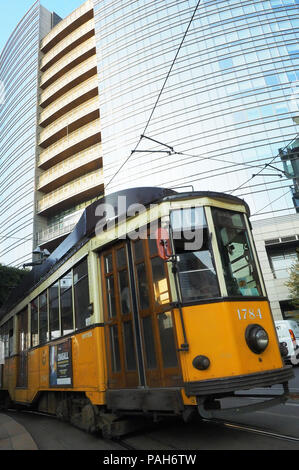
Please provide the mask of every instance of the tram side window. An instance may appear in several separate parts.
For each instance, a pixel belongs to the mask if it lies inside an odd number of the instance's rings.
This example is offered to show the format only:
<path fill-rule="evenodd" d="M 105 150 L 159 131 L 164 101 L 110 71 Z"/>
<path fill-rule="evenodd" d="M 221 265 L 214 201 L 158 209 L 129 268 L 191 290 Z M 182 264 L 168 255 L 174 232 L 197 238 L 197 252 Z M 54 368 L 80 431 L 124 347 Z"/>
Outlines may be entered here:
<path fill-rule="evenodd" d="M 28 323 L 28 306 L 23 311 L 19 313 L 17 317 L 18 323 L 18 354 L 19 354 L 18 358 L 17 367 L 17 380 L 16 387 L 27 387 L 27 350 L 29 346 Z"/>
<path fill-rule="evenodd" d="M 13 351 L 13 319 L 11 318 L 8 322 L 3 325 L 1 329 L 1 340 L 3 341 L 4 345 L 4 357 L 8 357 L 12 355 Z"/>
<path fill-rule="evenodd" d="M 165 272 L 165 264 L 160 257 L 156 257 L 151 259 L 152 274 L 153 280 L 154 295 L 154 299 L 156 304 L 161 305 L 168 304 L 170 300 L 169 297 L 169 293 L 166 275 Z"/>
<path fill-rule="evenodd" d="M 81 262 L 81 263 L 74 267 L 73 271 L 74 281 L 74 296 L 75 304 L 76 324 L 76 328 L 79 329 L 84 328 L 90 324 L 88 320 L 90 316 L 90 312 L 88 308 L 90 303 L 89 293 L 88 274 L 88 270 L 87 259 Z"/>
<path fill-rule="evenodd" d="M 141 310 L 147 310 L 150 306 L 150 301 L 148 287 L 148 281 L 146 272 L 145 257 L 144 251 L 143 240 L 139 239 L 133 244 L 137 278 L 137 287 L 139 298 L 139 305 Z"/>
<path fill-rule="evenodd" d="M 42 344 L 46 343 L 48 340 L 48 310 L 47 291 L 44 291 L 39 297 L 39 343 Z"/>
<path fill-rule="evenodd" d="M 171 225 L 175 254 L 177 254 L 179 277 L 182 295 L 183 302 L 191 302 L 211 298 L 215 298 L 220 296 L 219 288 L 216 271 L 213 262 L 209 239 L 209 233 L 204 210 L 201 206 L 196 208 L 187 208 L 171 211 Z"/>
<path fill-rule="evenodd" d="M 153 329 L 152 320 L 151 316 L 147 316 L 142 318 L 143 333 L 144 337 L 145 349 L 145 353 L 146 365 L 148 369 L 156 369 L 157 367 L 156 351 L 154 339 L 154 334 Z"/>
<path fill-rule="evenodd" d="M 173 328 L 173 324 L 171 312 L 164 312 L 158 316 L 158 322 L 159 330 L 161 341 L 161 347 L 162 351 L 163 363 L 165 368 L 173 367 L 177 367 L 177 358 L 176 347 L 174 339 Z"/>
<path fill-rule="evenodd" d="M 72 272 L 70 271 L 60 279 L 59 284 L 60 282 L 60 297 L 61 319 L 61 324 L 62 334 L 65 335 L 72 332 L 74 330 L 73 311 L 72 286 Z"/>
<path fill-rule="evenodd" d="M 253 255 L 251 243 L 248 234 L 243 214 L 223 209 L 212 208 L 213 217 L 222 264 L 227 290 L 228 296 L 262 296 L 262 291 L 259 278 Z"/>
<path fill-rule="evenodd" d="M 134 260 L 136 272 L 136 278 L 138 297 L 139 308 L 141 313 L 141 319 L 145 353 L 145 361 L 147 369 L 157 369 L 157 357 L 154 336 L 153 322 L 150 310 L 150 294 L 148 286 L 149 285 L 148 278 L 148 274 L 146 268 L 144 245 L 143 240 L 140 239 L 133 243 Z"/>
<path fill-rule="evenodd" d="M 7 341 L 8 343 L 7 326 L 8 325 L 7 323 L 3 325 L 0 330 L 0 338 L 3 344 L 3 351 L 4 357 L 7 357 L 8 355 L 8 350 Z"/>
<path fill-rule="evenodd" d="M 30 305 L 31 315 L 31 347 L 34 347 L 38 345 L 38 298 L 36 298 L 36 299 L 32 301 Z"/>
<path fill-rule="evenodd" d="M 11 318 L 8 323 L 8 356 L 11 356 L 13 353 L 13 345 L 14 331 L 14 327 L 13 318 Z"/>
<path fill-rule="evenodd" d="M 13 353 L 13 332 L 14 334 L 13 327 L 13 319 L 10 319 L 9 321 L 4 324 L 1 328 L 0 334 L 0 338 L 4 344 L 4 357 L 8 357 L 12 355 Z"/>
<path fill-rule="evenodd" d="M 28 335 L 28 309 L 27 307 L 18 315 L 19 333 L 19 337 L 18 348 L 19 352 L 22 352 L 27 350 L 29 346 Z"/>
<path fill-rule="evenodd" d="M 1 367 L 2 361 L 4 361 L 5 354 L 4 353 L 4 326 L 0 327 L 0 383 L 1 381 Z M 1 389 L 1 384 L 0 387 Z"/>
<path fill-rule="evenodd" d="M 49 317 L 50 335 L 50 339 L 54 339 L 60 337 L 60 332 L 59 309 L 59 283 L 57 282 L 51 286 L 48 291 L 49 293 Z"/>

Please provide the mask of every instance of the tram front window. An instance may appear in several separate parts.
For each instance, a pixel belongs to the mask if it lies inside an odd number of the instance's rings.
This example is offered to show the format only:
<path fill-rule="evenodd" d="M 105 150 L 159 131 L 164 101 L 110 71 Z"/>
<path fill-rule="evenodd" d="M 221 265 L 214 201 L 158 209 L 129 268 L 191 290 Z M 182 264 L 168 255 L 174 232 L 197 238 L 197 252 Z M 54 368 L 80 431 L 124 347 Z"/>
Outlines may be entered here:
<path fill-rule="evenodd" d="M 179 277 L 182 297 L 182 302 L 195 302 L 199 300 L 210 299 L 219 297 L 220 295 L 217 277 L 213 262 L 209 239 L 209 233 L 204 210 L 201 206 L 197 208 L 187 208 L 171 211 L 171 227 L 175 253 L 177 256 Z"/>
<path fill-rule="evenodd" d="M 244 214 L 233 212 L 228 210 L 212 208 L 213 217 L 222 264 L 228 296 L 259 296 L 263 295 L 259 278 L 256 266 L 254 259 L 251 245 L 245 223 Z"/>

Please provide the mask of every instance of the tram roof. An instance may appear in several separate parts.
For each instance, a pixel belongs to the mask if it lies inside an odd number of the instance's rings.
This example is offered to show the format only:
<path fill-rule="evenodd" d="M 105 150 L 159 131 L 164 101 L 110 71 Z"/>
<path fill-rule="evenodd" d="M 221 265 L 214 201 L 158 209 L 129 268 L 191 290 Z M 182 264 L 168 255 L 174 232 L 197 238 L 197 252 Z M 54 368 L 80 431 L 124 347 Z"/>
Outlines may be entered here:
<path fill-rule="evenodd" d="M 237 197 L 224 193 L 205 191 L 177 192 L 171 189 L 156 187 L 139 187 L 122 190 L 105 196 L 86 207 L 81 217 L 71 233 L 65 239 L 51 254 L 41 265 L 37 265 L 24 277 L 22 281 L 11 293 L 8 299 L 0 310 L 0 320 L 25 297 L 59 267 L 65 261 L 77 251 L 91 238 L 95 235 L 95 228 L 98 223 L 105 224 L 106 219 L 105 215 L 96 215 L 103 213 L 104 205 L 109 205 L 114 208 L 116 219 L 126 214 L 128 208 L 134 204 L 140 204 L 146 207 L 152 204 L 169 200 L 198 198 L 207 197 L 229 202 L 234 202 L 245 206 L 249 216 L 250 214 L 249 207 L 245 201 Z M 122 203 L 119 206 L 119 198 L 123 196 Z"/>

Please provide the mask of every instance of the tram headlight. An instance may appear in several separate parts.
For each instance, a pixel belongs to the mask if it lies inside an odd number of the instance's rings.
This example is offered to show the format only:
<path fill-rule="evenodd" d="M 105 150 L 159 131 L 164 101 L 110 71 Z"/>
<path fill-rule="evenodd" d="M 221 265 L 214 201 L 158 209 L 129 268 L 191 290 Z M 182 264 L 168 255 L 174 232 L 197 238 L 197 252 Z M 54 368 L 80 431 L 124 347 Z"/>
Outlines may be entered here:
<path fill-rule="evenodd" d="M 199 370 L 204 370 L 208 369 L 210 365 L 210 361 L 209 358 L 203 355 L 199 355 L 194 358 L 192 362 L 193 367 L 194 367 Z"/>
<path fill-rule="evenodd" d="M 248 346 L 254 353 L 259 354 L 264 351 L 267 347 L 269 343 L 269 338 L 267 333 L 264 328 L 259 325 L 255 324 L 250 324 L 246 329 L 245 334 L 245 338 Z"/>

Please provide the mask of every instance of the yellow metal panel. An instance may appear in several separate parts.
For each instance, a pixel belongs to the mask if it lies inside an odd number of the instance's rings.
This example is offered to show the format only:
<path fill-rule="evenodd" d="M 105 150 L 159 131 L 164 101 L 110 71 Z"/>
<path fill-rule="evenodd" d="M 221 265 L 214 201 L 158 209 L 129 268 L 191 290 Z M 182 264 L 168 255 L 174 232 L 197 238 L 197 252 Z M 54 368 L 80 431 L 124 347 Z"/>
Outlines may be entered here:
<path fill-rule="evenodd" d="M 42 389 L 48 389 L 49 387 L 49 348 L 48 346 L 44 346 L 38 350 L 39 352 L 39 368 L 40 372 L 39 381 L 39 388 Z"/>
<path fill-rule="evenodd" d="M 3 389 L 5 389 L 9 391 L 10 392 L 10 396 L 13 397 L 14 395 L 14 390 L 16 386 L 16 366 L 17 358 L 16 356 L 11 358 L 6 358 L 5 361 L 3 373 Z"/>
<path fill-rule="evenodd" d="M 32 402 L 39 388 L 40 368 L 40 356 L 38 348 L 28 352 L 28 402 Z"/>
<path fill-rule="evenodd" d="M 97 388 L 98 382 L 98 365 L 95 334 L 96 336 L 96 330 L 90 330 L 73 337 L 72 342 L 72 351 L 73 373 L 73 389 L 86 389 Z"/>
<path fill-rule="evenodd" d="M 105 379 L 106 375 L 105 367 L 105 356 L 103 356 L 103 351 L 104 347 L 103 343 L 104 339 L 102 327 L 98 327 L 74 336 L 72 345 L 73 357 L 73 390 L 84 389 L 91 391 L 104 391 L 106 387 Z"/>
<path fill-rule="evenodd" d="M 88 258 L 89 282 L 90 297 L 90 301 L 93 305 L 93 315 L 91 319 L 91 323 L 100 323 L 104 321 L 103 318 L 104 318 L 102 308 L 103 303 L 102 302 L 102 292 L 100 278 L 100 265 L 98 255 L 95 253 L 91 252 Z"/>
<path fill-rule="evenodd" d="M 14 396 L 15 401 L 22 403 L 27 403 L 28 397 L 28 389 L 16 388 L 15 393 L 15 398 Z"/>
<path fill-rule="evenodd" d="M 66 391 L 86 391 L 87 395 L 94 404 L 105 404 L 106 379 L 107 375 L 106 368 L 104 327 L 97 327 L 73 336 L 72 343 L 73 387 L 64 388 L 60 387 L 55 388 L 49 386 L 49 345 L 34 349 L 28 352 L 28 389 L 16 389 L 17 365 L 17 356 L 6 361 L 4 371 L 4 389 L 9 389 L 12 399 L 21 402 L 32 402 L 39 391 L 53 390 Z"/>
<path fill-rule="evenodd" d="M 223 302 L 187 307 L 183 309 L 183 314 L 188 342 L 190 347 L 189 352 L 180 352 L 184 381 L 196 381 L 254 373 L 279 368 L 283 366 L 271 313 L 267 301 L 241 301 L 239 302 Z M 255 354 L 248 347 L 245 338 L 245 331 L 247 326 L 256 323 L 265 328 L 269 336 L 269 344 L 266 350 L 261 354 Z M 211 364 L 207 370 L 201 371 L 194 368 L 192 364 L 193 359 L 199 355 L 206 355 L 210 360 Z M 179 344 L 183 342 L 182 330 L 178 310 L 175 310 L 175 318 L 178 332 Z"/>

